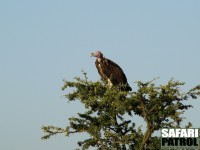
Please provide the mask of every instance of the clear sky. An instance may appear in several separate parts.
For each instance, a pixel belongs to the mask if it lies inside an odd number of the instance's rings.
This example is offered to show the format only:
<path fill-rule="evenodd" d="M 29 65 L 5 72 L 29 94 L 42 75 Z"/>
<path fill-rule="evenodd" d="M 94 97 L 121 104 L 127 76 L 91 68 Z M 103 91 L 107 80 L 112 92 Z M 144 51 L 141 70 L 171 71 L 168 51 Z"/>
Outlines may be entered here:
<path fill-rule="evenodd" d="M 119 64 L 123 69 L 133 90 L 135 89 L 134 82 L 137 80 L 148 81 L 156 77 L 161 77 L 156 82 L 160 84 L 166 83 L 169 79 L 173 77 L 178 80 L 187 82 L 182 91 L 187 90 L 200 83 L 200 1 L 196 0 L 169 0 L 165 1 L 157 0 L 141 1 L 129 0 L 125 1 L 115 0 L 103 0 L 99 1 L 89 0 L 17 0 L 5 0 L 0 2 L 0 103 L 0 149 L 3 150 L 58 150 L 75 149 L 77 140 L 84 139 L 85 135 L 76 135 L 69 138 L 62 135 L 57 135 L 46 141 L 40 139 L 43 134 L 40 128 L 44 125 L 53 125 L 61 127 L 65 127 L 68 123 L 68 118 L 83 110 L 83 106 L 76 102 L 70 103 L 62 96 L 66 93 L 60 90 L 63 84 L 63 79 L 73 80 L 74 76 L 82 76 L 81 69 L 87 72 L 90 79 L 94 81 L 100 79 L 94 64 L 95 59 L 89 57 L 90 52 L 100 49 L 104 55 Z M 200 100 L 190 102 L 195 106 L 185 114 L 187 121 L 191 121 L 195 127 L 200 127 L 200 121 L 199 117 L 200 111 Z M 143 124 L 143 120 L 135 118 L 135 123 L 139 125 Z"/>

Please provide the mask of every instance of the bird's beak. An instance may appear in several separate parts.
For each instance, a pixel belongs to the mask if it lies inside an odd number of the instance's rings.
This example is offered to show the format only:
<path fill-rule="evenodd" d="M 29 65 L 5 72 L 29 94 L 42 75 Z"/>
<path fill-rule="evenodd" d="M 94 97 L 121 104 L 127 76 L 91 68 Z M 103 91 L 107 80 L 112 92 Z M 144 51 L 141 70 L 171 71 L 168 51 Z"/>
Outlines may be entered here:
<path fill-rule="evenodd" d="M 94 53 L 92 53 L 91 52 L 90 57 L 94 57 Z"/>

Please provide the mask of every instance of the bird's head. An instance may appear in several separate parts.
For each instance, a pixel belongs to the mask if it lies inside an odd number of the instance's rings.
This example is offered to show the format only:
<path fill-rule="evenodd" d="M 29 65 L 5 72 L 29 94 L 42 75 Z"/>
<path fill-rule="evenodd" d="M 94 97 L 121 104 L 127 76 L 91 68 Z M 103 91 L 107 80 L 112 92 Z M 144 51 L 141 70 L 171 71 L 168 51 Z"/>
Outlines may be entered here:
<path fill-rule="evenodd" d="M 103 54 L 99 51 L 95 51 L 97 52 L 91 53 L 91 57 L 103 58 Z"/>

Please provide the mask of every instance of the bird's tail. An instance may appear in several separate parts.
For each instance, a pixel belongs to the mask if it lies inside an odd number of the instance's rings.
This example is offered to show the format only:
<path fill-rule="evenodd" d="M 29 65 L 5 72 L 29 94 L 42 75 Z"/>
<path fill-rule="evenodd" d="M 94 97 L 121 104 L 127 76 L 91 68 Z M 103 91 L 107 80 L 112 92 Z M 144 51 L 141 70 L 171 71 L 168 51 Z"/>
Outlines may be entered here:
<path fill-rule="evenodd" d="M 122 85 L 120 86 L 120 90 L 125 91 L 132 91 L 132 89 L 129 85 L 128 83 L 124 85 Z"/>
<path fill-rule="evenodd" d="M 127 85 L 125 90 L 128 91 L 132 91 L 132 88 L 128 85 L 130 84 Z"/>

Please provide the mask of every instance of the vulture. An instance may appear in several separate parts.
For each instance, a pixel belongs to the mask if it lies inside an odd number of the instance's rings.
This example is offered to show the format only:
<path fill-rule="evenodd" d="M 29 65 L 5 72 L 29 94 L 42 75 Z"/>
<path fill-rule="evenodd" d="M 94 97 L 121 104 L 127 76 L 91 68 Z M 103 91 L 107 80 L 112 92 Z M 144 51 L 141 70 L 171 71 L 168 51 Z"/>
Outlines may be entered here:
<path fill-rule="evenodd" d="M 98 72 L 104 81 L 105 80 L 110 88 L 113 86 L 119 86 L 121 91 L 131 91 L 132 89 L 129 85 L 127 81 L 126 75 L 124 73 L 120 66 L 118 65 L 114 62 L 102 56 L 104 55 L 99 51 L 95 51 L 97 52 L 91 53 L 92 58 L 93 57 L 96 57 L 96 61 L 95 64 L 98 71 Z"/>

